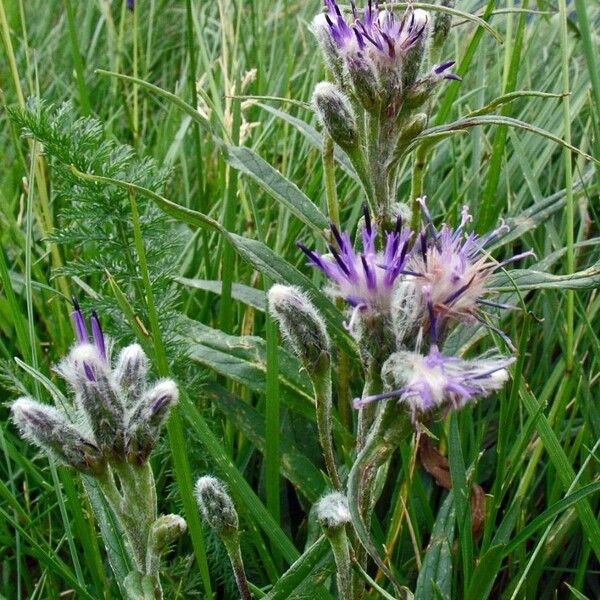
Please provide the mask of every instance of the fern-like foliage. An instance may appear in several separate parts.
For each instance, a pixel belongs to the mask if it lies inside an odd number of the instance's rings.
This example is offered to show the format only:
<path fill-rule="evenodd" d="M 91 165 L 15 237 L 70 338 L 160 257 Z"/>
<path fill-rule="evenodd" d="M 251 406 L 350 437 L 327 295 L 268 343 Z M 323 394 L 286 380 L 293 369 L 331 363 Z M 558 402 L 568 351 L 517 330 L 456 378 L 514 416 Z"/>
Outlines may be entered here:
<path fill-rule="evenodd" d="M 138 157 L 132 148 L 108 138 L 101 122 L 91 118 L 77 118 L 76 112 L 69 102 L 56 107 L 39 100 L 30 100 L 25 109 L 10 111 L 10 118 L 24 133 L 38 141 L 49 163 L 53 205 L 59 208 L 52 241 L 64 247 L 64 253 L 69 259 L 59 273 L 68 277 L 77 277 L 94 287 L 100 296 L 93 304 L 105 314 L 114 316 L 108 328 L 116 338 L 131 337 L 131 328 L 124 323 L 112 294 L 106 293 L 106 274 L 110 273 L 143 323 L 148 324 L 146 305 L 135 247 L 131 215 L 131 203 L 127 191 L 117 187 L 84 180 L 74 175 L 71 166 L 82 172 L 118 179 L 161 193 L 167 181 L 168 172 L 151 159 Z M 152 204 L 141 197 L 136 197 L 151 283 L 160 321 L 161 330 L 172 358 L 177 354 L 173 344 L 178 322 L 172 278 L 181 250 L 182 240 L 174 224 Z"/>

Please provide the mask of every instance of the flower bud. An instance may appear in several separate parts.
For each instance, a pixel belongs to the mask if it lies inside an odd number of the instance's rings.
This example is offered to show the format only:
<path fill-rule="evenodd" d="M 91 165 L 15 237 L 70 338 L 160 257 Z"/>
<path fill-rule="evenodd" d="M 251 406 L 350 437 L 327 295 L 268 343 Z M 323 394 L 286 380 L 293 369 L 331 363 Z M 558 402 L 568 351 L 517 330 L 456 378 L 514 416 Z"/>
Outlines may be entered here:
<path fill-rule="evenodd" d="M 319 524 L 326 530 L 338 529 L 351 522 L 351 518 L 348 506 L 348 502 L 346 496 L 339 492 L 334 492 L 328 494 L 319 500 L 315 508 L 315 515 Z"/>
<path fill-rule="evenodd" d="M 210 526 L 220 537 L 226 535 L 237 532 L 239 525 L 239 519 L 233 502 L 223 482 L 214 477 L 208 476 L 203 476 L 197 480 L 195 489 L 197 502 L 203 517 Z"/>
<path fill-rule="evenodd" d="M 149 547 L 148 552 L 152 552 L 154 556 L 159 557 L 166 552 L 169 546 L 177 540 L 186 530 L 187 526 L 185 521 L 181 516 L 173 514 L 168 514 L 160 517 L 152 524 L 149 536 Z"/>
<path fill-rule="evenodd" d="M 349 101 L 345 95 L 341 93 L 337 87 L 333 84 L 328 82 L 320 82 L 317 85 L 313 94 L 313 104 L 321 122 L 332 138 L 342 149 L 346 150 L 351 149 L 357 145 L 358 139 L 355 117 Z"/>
<path fill-rule="evenodd" d="M 279 285 L 273 285 L 268 293 L 268 301 L 270 313 L 279 324 L 283 337 L 287 339 L 293 351 L 301 361 L 310 374 L 318 367 L 320 359 L 329 355 L 330 349 L 330 342 L 324 321 L 305 293 L 295 287 Z"/>
<path fill-rule="evenodd" d="M 139 344 L 133 344 L 126 347 L 120 352 L 114 374 L 116 382 L 122 391 L 126 399 L 126 405 L 131 408 L 139 401 L 145 389 L 148 366 L 148 359 Z"/>
<path fill-rule="evenodd" d="M 431 96 L 437 86 L 444 80 L 461 81 L 460 77 L 448 70 L 456 63 L 453 61 L 449 61 L 435 65 L 429 74 L 415 83 L 409 91 L 405 99 L 406 107 L 412 109 L 416 108 L 424 104 Z"/>
<path fill-rule="evenodd" d="M 161 429 L 168 416 L 170 409 L 178 401 L 178 393 L 176 385 L 172 380 L 165 379 L 159 382 L 143 396 L 130 415 L 127 431 L 127 456 L 130 461 L 142 464 L 146 461 L 158 441 Z"/>
<path fill-rule="evenodd" d="M 75 347 L 71 353 L 70 358 L 78 375 L 75 386 L 77 401 L 87 418 L 97 444 L 105 456 L 111 455 L 116 458 L 124 456 L 125 446 L 125 408 L 114 383 L 108 366 L 101 360 L 95 347 L 89 344 L 82 344 Z"/>
<path fill-rule="evenodd" d="M 69 423 L 57 409 L 39 403 L 27 398 L 20 398 L 12 404 L 11 409 L 13 422 L 19 429 L 22 437 L 41 448 L 64 463 L 83 473 L 99 473 L 104 469 L 103 460 L 100 450 L 92 441 L 87 439 L 76 427 Z"/>
<path fill-rule="evenodd" d="M 326 65 L 333 75 L 338 83 L 341 84 L 343 80 L 343 61 L 337 46 L 331 36 L 330 27 L 327 22 L 327 18 L 325 13 L 320 13 L 316 15 L 311 23 L 310 28 L 318 43 L 320 48 Z"/>
<path fill-rule="evenodd" d="M 420 9 L 415 9 L 412 15 L 413 23 L 412 27 L 415 31 L 420 32 L 416 41 L 406 52 L 402 65 L 403 79 L 403 85 L 404 89 L 408 89 L 414 84 L 417 79 L 427 47 L 429 30 L 429 16 L 427 12 Z"/>
<path fill-rule="evenodd" d="M 373 111 L 378 109 L 381 103 L 381 99 L 382 91 L 375 67 L 371 61 L 366 56 L 353 56 L 351 55 L 347 57 L 347 72 L 351 83 L 353 92 L 365 110 L 369 111 Z"/>

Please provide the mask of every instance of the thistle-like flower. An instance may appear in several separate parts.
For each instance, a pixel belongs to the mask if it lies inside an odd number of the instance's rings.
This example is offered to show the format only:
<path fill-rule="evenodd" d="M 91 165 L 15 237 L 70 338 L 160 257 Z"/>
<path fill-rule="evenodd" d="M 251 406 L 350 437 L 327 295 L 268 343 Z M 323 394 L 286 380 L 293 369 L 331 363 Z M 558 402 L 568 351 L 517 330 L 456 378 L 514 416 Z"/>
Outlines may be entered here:
<path fill-rule="evenodd" d="M 335 0 L 325 0 L 326 14 L 316 16 L 311 27 L 322 50 L 326 61 L 340 83 L 346 74 L 352 86 L 354 93 L 366 110 L 376 109 L 383 100 L 385 105 L 392 102 L 396 107 L 400 105 L 399 95 L 414 84 L 417 79 L 426 48 L 429 28 L 429 15 L 423 10 L 410 8 L 400 15 L 395 14 L 393 10 L 379 10 L 377 3 L 369 0 L 361 15 L 353 3 L 352 12 L 347 21 Z M 456 77 L 449 74 L 444 78 Z"/>
<path fill-rule="evenodd" d="M 139 345 L 133 344 L 123 349 L 118 358 L 116 368 L 111 367 L 111 341 L 104 336 L 97 313 L 93 310 L 90 321 L 91 339 L 80 306 L 74 298 L 72 317 L 76 337 L 76 341 L 69 353 L 57 366 L 57 371 L 73 389 L 75 398 L 74 423 L 70 425 L 56 409 L 31 401 L 17 401 L 13 406 L 13 415 L 24 436 L 79 470 L 91 469 L 107 459 L 122 460 L 126 458 L 140 465 L 144 463 L 157 442 L 162 427 L 171 407 L 177 402 L 177 388 L 172 380 L 162 380 L 147 391 L 147 358 Z M 61 435 L 65 445 L 61 451 Z"/>
<path fill-rule="evenodd" d="M 462 321 L 477 320 L 488 326 L 484 319 L 483 306 L 503 308 L 509 307 L 488 300 L 484 297 L 488 292 L 486 285 L 490 276 L 494 271 L 522 258 L 532 255 L 531 251 L 518 254 L 502 262 L 494 261 L 484 249 L 488 244 L 508 229 L 504 224 L 483 237 L 479 237 L 475 233 L 465 234 L 464 230 L 471 217 L 466 206 L 463 209 L 461 223 L 456 229 L 452 229 L 445 223 L 438 231 L 431 221 L 424 199 L 420 199 L 422 207 L 429 222 L 426 228 L 415 242 L 415 247 L 407 263 L 407 269 L 416 275 L 414 281 L 419 288 L 426 306 L 432 342 L 436 343 L 440 333 L 449 318 Z M 506 340 L 506 335 L 492 327 L 496 331 Z"/>
<path fill-rule="evenodd" d="M 387 361 L 382 372 L 383 377 L 391 391 L 354 400 L 354 408 L 360 408 L 371 402 L 393 398 L 397 398 L 409 406 L 414 423 L 419 415 L 444 408 L 459 409 L 479 397 L 484 397 L 500 389 L 508 379 L 507 367 L 514 362 L 515 358 L 492 354 L 471 360 L 442 355 L 436 346 L 432 346 L 427 355 L 409 351 L 396 352 Z"/>
<path fill-rule="evenodd" d="M 376 63 L 390 65 L 398 63 L 406 52 L 419 41 L 425 32 L 428 20 L 428 14 L 422 10 L 408 10 L 399 18 L 391 11 L 386 10 L 380 11 L 377 5 L 370 0 L 361 15 L 354 5 L 350 24 L 348 24 L 335 0 L 324 0 L 327 11 L 326 17 L 331 37 L 343 56 L 366 56 Z"/>
<path fill-rule="evenodd" d="M 331 281 L 330 292 L 333 296 L 345 299 L 355 310 L 349 326 L 350 329 L 359 311 L 371 311 L 385 314 L 389 313 L 392 289 L 397 278 L 402 274 L 408 273 L 406 269 L 411 233 L 402 227 L 402 220 L 398 218 L 395 231 L 385 233 L 385 242 L 383 251 L 376 250 L 377 230 L 371 220 L 368 208 L 364 207 L 365 223 L 361 232 L 362 242 L 362 252 L 355 252 L 348 234 L 339 232 L 335 226 L 331 224 L 331 231 L 337 245 L 329 244 L 332 258 L 320 255 L 316 252 L 309 249 L 302 243 L 298 243 L 299 248 L 305 253 L 309 260 L 308 264 L 321 270 Z"/>

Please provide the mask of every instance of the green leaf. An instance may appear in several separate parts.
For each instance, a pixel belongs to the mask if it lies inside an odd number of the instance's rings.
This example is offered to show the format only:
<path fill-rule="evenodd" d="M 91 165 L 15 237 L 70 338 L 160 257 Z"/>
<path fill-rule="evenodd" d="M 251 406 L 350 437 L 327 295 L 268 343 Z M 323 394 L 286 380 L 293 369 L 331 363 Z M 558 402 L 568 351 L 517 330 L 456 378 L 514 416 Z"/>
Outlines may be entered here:
<path fill-rule="evenodd" d="M 486 600 L 490 593 L 495 579 L 499 571 L 504 558 L 514 553 L 519 546 L 531 539 L 535 532 L 555 517 L 590 495 L 600 491 L 600 482 L 594 482 L 583 487 L 552 505 L 534 519 L 525 527 L 508 543 L 495 544 L 482 556 L 473 573 L 470 584 L 465 600 Z M 515 518 L 518 511 L 509 510 L 510 516 Z"/>
<path fill-rule="evenodd" d="M 196 407 L 184 393 L 180 399 L 181 415 L 186 419 L 196 434 L 196 439 L 203 445 L 211 462 L 228 484 L 231 493 L 236 501 L 236 505 L 248 512 L 255 523 L 261 527 L 274 546 L 290 564 L 299 557 L 299 552 L 268 511 L 257 495 L 237 468 L 223 447 L 222 442 L 217 437 Z"/>
<path fill-rule="evenodd" d="M 491 124 L 508 126 L 524 130 L 546 138 L 564 147 L 590 161 L 600 164 L 600 161 L 579 149 L 557 136 L 547 131 L 536 126 L 511 117 L 494 115 L 484 115 L 480 116 L 462 119 L 445 125 L 435 126 L 424 131 L 415 138 L 407 148 L 406 152 L 410 151 L 424 141 L 451 132 L 455 132 L 471 128 L 477 126 Z"/>
<path fill-rule="evenodd" d="M 417 581 L 415 593 L 415 600 L 434 600 L 437 596 L 436 587 L 445 600 L 450 600 L 452 577 L 452 558 L 451 551 L 454 535 L 454 523 L 455 517 L 453 494 L 451 490 L 444 501 L 438 513 L 433 529 L 430 540 Z"/>
<path fill-rule="evenodd" d="M 520 389 L 520 396 L 530 416 L 537 415 L 536 428 L 549 457 L 555 468 L 563 489 L 568 489 L 572 486 L 576 476 L 575 472 L 562 446 L 544 414 L 539 414 L 540 403 L 523 383 Z M 600 526 L 588 501 L 584 499 L 576 504 L 577 513 L 581 524 L 597 558 L 600 559 Z"/>
<path fill-rule="evenodd" d="M 354 343 L 342 324 L 342 316 L 340 312 L 326 296 L 306 277 L 290 264 L 261 242 L 236 235 L 227 231 L 215 220 L 197 211 L 178 205 L 156 193 L 137 185 L 106 177 L 81 173 L 72 166 L 72 171 L 76 176 L 93 181 L 112 184 L 138 193 L 154 201 L 163 211 L 177 219 L 194 227 L 207 228 L 218 232 L 227 237 L 239 254 L 257 270 L 274 282 L 297 286 L 310 292 L 311 298 L 326 320 L 329 332 L 339 347 L 351 356 L 356 357 L 356 351 Z"/>
<path fill-rule="evenodd" d="M 469 587 L 464 600 L 485 600 L 489 595 L 505 554 L 505 545 L 495 545 L 490 548 L 480 559 L 472 574 Z"/>
<path fill-rule="evenodd" d="M 547 93 L 535 91 L 520 90 L 522 91 L 509 92 L 495 99 L 483 107 L 472 112 L 467 115 L 467 118 L 469 118 L 488 114 L 505 105 L 515 100 L 530 97 L 536 97 L 558 99 L 564 97 L 565 94 Z"/>
<path fill-rule="evenodd" d="M 258 106 L 289 123 L 299 131 L 311 145 L 322 153 L 323 149 L 323 135 L 313 127 L 309 125 L 304 121 L 285 112 L 262 103 L 257 103 Z M 334 157 L 344 171 L 353 179 L 358 183 L 361 183 L 347 155 L 336 145 L 334 145 Z"/>
<path fill-rule="evenodd" d="M 319 594 L 316 586 L 324 582 L 332 573 L 334 569 L 334 564 L 329 542 L 322 536 L 289 568 L 266 596 L 264 600 L 310 600 L 314 598 L 330 597 L 329 594 Z"/>
<path fill-rule="evenodd" d="M 193 320 L 186 319 L 186 329 L 185 342 L 189 347 L 190 358 L 243 385 L 256 392 L 263 393 L 265 388 L 266 362 L 266 343 L 262 338 L 255 336 L 237 336 L 229 335 Z M 313 400 L 312 384 L 306 372 L 302 370 L 296 359 L 283 350 L 279 351 L 279 359 L 280 383 L 284 389 L 312 404 Z"/>
<path fill-rule="evenodd" d="M 262 189 L 279 202 L 285 206 L 303 222 L 314 230 L 317 234 L 322 235 L 329 224 L 328 220 L 317 207 L 297 186 L 269 164 L 251 149 L 246 147 L 227 146 L 225 157 L 228 163 L 236 169 L 252 178 Z"/>
<path fill-rule="evenodd" d="M 531 269 L 519 269 L 498 273 L 492 277 L 489 287 L 496 292 L 505 292 L 514 291 L 515 285 L 522 291 L 539 289 L 582 290 L 594 289 L 600 287 L 600 261 L 587 269 L 575 273 L 564 275 L 555 275 Z"/>
<path fill-rule="evenodd" d="M 326 320 L 329 333 L 334 339 L 338 346 L 351 356 L 356 357 L 356 351 L 354 343 L 342 323 L 342 316 L 340 312 L 324 294 L 305 276 L 261 242 L 233 234 L 229 234 L 230 239 L 242 257 L 246 260 L 257 270 L 276 283 L 295 285 L 309 292 L 310 298 Z"/>
<path fill-rule="evenodd" d="M 266 295 L 263 291 L 246 285 L 233 283 L 232 288 L 232 298 L 259 311 L 264 312 L 266 305 Z M 187 287 L 211 292 L 220 296 L 222 285 L 221 281 L 211 280 L 190 279 L 183 277 L 176 277 L 175 281 Z"/>
<path fill-rule="evenodd" d="M 267 350 L 266 343 L 262 338 L 255 336 L 232 336 L 189 319 L 187 323 L 185 343 L 189 348 L 189 358 L 236 382 L 246 386 L 252 391 L 263 394 L 266 387 L 266 372 Z M 279 371 L 279 382 L 282 390 L 281 399 L 290 409 L 313 422 L 316 420 L 314 405 L 314 393 L 310 379 L 297 360 L 281 348 L 278 353 Z M 333 418 L 333 429 L 336 434 L 346 437 L 346 441 L 350 444 L 349 435 L 337 418 Z"/>
<path fill-rule="evenodd" d="M 246 402 L 228 392 L 227 390 L 214 384 L 207 390 L 209 399 L 227 416 L 229 422 L 233 423 L 264 455 L 266 445 L 265 438 L 265 423 L 264 416 Z M 322 472 L 285 437 L 281 437 L 281 460 L 280 471 L 312 504 L 323 494 L 327 481 Z"/>

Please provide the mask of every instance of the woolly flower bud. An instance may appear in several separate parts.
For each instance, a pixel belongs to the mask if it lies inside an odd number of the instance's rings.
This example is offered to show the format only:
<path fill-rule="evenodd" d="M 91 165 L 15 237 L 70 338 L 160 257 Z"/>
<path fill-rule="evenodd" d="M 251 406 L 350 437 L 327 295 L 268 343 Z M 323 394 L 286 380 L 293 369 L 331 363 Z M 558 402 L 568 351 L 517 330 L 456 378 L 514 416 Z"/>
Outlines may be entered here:
<path fill-rule="evenodd" d="M 98 448 L 81 434 L 78 429 L 66 421 L 62 414 L 53 407 L 43 405 L 28 398 L 20 398 L 11 405 L 12 419 L 24 438 L 39 447 L 66 464 L 84 473 L 100 473 L 103 469 L 103 462 L 101 454 Z"/>
<path fill-rule="evenodd" d="M 363 107 L 368 111 L 374 111 L 380 106 L 382 94 L 381 86 L 375 66 L 371 60 L 363 55 L 357 56 L 349 55 L 346 60 L 348 76 L 352 85 L 352 91 Z"/>
<path fill-rule="evenodd" d="M 207 476 L 203 476 L 197 480 L 195 489 L 197 502 L 203 517 L 219 536 L 226 535 L 237 531 L 239 524 L 238 516 L 232 500 L 228 493 L 224 483 L 215 477 Z"/>
<path fill-rule="evenodd" d="M 169 546 L 177 540 L 186 530 L 187 526 L 185 521 L 181 516 L 173 514 L 168 514 L 160 517 L 152 524 L 149 536 L 149 552 L 151 552 L 156 556 L 160 556 L 165 553 Z"/>
<path fill-rule="evenodd" d="M 319 500 L 315 508 L 316 519 L 323 528 L 327 530 L 341 528 L 346 524 L 351 522 L 351 518 L 348 506 L 348 502 L 346 496 L 339 492 L 333 492 L 325 496 Z"/>
<path fill-rule="evenodd" d="M 283 336 L 288 340 L 293 350 L 309 372 L 313 372 L 324 355 L 328 355 L 330 350 L 330 342 L 324 322 L 321 316 L 305 294 L 299 288 L 274 284 L 268 292 L 268 301 L 270 312 L 275 320 L 279 323 Z"/>
<path fill-rule="evenodd" d="M 130 407 L 140 400 L 146 384 L 146 378 L 148 367 L 148 359 L 139 344 L 133 344 L 126 347 L 120 352 L 114 374 L 116 382 L 122 391 L 126 398 L 127 404 Z"/>
<path fill-rule="evenodd" d="M 428 41 L 429 25 L 429 16 L 427 12 L 420 9 L 413 10 L 413 28 L 421 33 L 415 42 L 406 52 L 402 66 L 403 76 L 403 86 L 407 88 L 413 85 L 417 78 L 421 67 L 426 50 Z"/>
<path fill-rule="evenodd" d="M 336 143 L 345 150 L 354 147 L 358 141 L 357 131 L 355 117 L 349 101 L 345 95 L 341 93 L 337 87 L 333 84 L 328 82 L 319 82 L 314 91 L 312 101 L 321 122 Z"/>
<path fill-rule="evenodd" d="M 321 13 L 316 15 L 311 23 L 310 28 L 318 43 L 322 53 L 325 63 L 335 77 L 338 82 L 341 82 L 343 78 L 343 61 L 340 55 L 338 47 L 331 36 L 330 29 L 325 13 Z"/>
<path fill-rule="evenodd" d="M 141 464 L 146 461 L 158 440 L 161 429 L 169 414 L 171 407 L 177 403 L 178 395 L 176 384 L 172 380 L 166 379 L 160 381 L 144 395 L 132 412 L 129 417 L 127 437 L 127 456 L 129 460 Z"/>
<path fill-rule="evenodd" d="M 78 374 L 74 385 L 77 403 L 85 414 L 97 444 L 105 455 L 120 457 L 124 456 L 125 444 L 125 408 L 113 380 L 108 366 L 101 358 L 96 348 L 90 344 L 82 344 L 75 346 L 66 360 L 70 361 L 72 369 Z"/>

